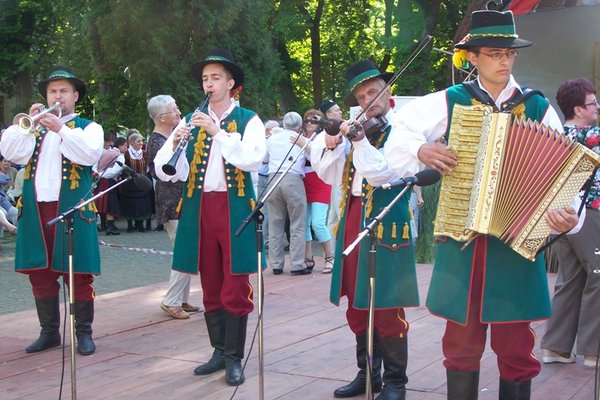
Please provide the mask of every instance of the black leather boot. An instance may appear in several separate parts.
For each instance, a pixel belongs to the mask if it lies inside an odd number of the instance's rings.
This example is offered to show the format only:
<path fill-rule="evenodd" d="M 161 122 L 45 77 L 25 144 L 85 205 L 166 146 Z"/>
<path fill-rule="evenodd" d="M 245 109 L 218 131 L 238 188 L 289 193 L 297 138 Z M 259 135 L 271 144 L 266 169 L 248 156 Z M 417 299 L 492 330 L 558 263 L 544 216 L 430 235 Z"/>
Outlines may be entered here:
<path fill-rule="evenodd" d="M 145 227 L 146 231 L 152 231 L 151 219 L 146 219 L 146 223 Z"/>
<path fill-rule="evenodd" d="M 120 235 L 120 232 L 118 228 L 114 225 L 114 221 L 110 220 L 107 220 L 106 234 L 107 236 L 112 235 Z"/>
<path fill-rule="evenodd" d="M 127 221 L 128 226 L 127 224 L 127 232 L 130 233 L 134 231 L 134 228 L 133 221 L 129 219 Z"/>
<path fill-rule="evenodd" d="M 146 232 L 146 229 L 144 227 L 144 221 L 142 220 L 136 220 L 135 223 L 135 227 L 138 231 L 139 232 Z"/>
<path fill-rule="evenodd" d="M 248 316 L 238 316 L 225 311 L 225 351 L 224 349 L 226 374 L 225 373 L 226 382 L 231 386 L 241 385 L 245 379 L 241 363 L 244 356 L 247 322 Z"/>
<path fill-rule="evenodd" d="M 530 400 L 531 384 L 531 380 L 517 381 L 511 381 L 500 379 L 499 390 L 499 400 Z"/>
<path fill-rule="evenodd" d="M 479 371 L 466 371 L 446 370 L 447 380 L 447 400 L 478 400 Z"/>
<path fill-rule="evenodd" d="M 77 351 L 82 355 L 90 355 L 94 353 L 96 349 L 95 343 L 93 342 L 92 335 L 92 325 L 94 317 L 94 300 L 90 301 L 77 301 L 74 303 L 75 313 L 75 331 L 77 339 Z"/>
<path fill-rule="evenodd" d="M 41 328 L 40 336 L 36 341 L 26 348 L 26 353 L 35 353 L 50 348 L 60 346 L 61 342 L 61 338 L 59 330 L 60 320 L 59 299 L 56 297 L 52 298 L 36 299 L 35 302 L 39 321 Z"/>
<path fill-rule="evenodd" d="M 197 367 L 194 371 L 194 375 L 206 375 L 216 372 L 225 368 L 224 346 L 225 340 L 225 330 L 224 311 L 220 310 L 215 312 L 204 312 L 209 338 L 211 345 L 214 349 L 212 356 L 207 362 Z"/>
<path fill-rule="evenodd" d="M 407 343 L 407 337 L 402 338 L 380 338 L 381 349 L 384 369 L 383 376 L 384 387 L 380 394 L 375 400 L 404 400 L 406 395 L 406 384 L 408 380 L 406 372 L 408 354 Z"/>
<path fill-rule="evenodd" d="M 367 346 L 367 339 L 365 335 L 356 335 L 356 357 L 359 370 L 354 380 L 348 384 L 339 388 L 334 391 L 334 397 L 341 398 L 353 397 L 365 394 L 366 388 Z M 378 334 L 376 332 L 373 339 L 373 353 L 372 388 L 372 392 L 376 393 L 380 392 L 382 388 L 381 365 L 382 360 Z"/>
<path fill-rule="evenodd" d="M 107 228 L 107 222 L 106 215 L 104 214 L 99 214 L 100 216 L 100 220 L 101 222 L 97 229 L 100 231 L 105 231 Z"/>

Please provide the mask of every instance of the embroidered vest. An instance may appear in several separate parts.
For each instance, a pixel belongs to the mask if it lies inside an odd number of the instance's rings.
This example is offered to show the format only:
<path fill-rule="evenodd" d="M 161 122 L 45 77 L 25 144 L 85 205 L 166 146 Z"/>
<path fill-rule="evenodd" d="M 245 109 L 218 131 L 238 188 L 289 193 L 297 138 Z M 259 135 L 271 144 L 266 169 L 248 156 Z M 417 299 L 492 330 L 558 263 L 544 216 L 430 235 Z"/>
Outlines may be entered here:
<path fill-rule="evenodd" d="M 386 216 L 376 229 L 377 238 L 375 307 L 379 309 L 409 306 L 415 306 L 419 304 L 414 257 L 410 229 L 410 217 L 408 205 L 411 193 L 407 191 Z M 345 164 L 342 186 L 341 219 L 337 229 L 336 248 L 330 295 L 330 301 L 338 306 L 342 294 L 342 268 L 355 268 L 356 266 L 344 265 L 341 254 L 344 249 L 344 237 L 352 184 L 355 173 L 351 152 Z M 389 190 L 375 190 L 370 184 L 362 182 L 361 221 L 377 215 L 382 207 L 387 206 L 402 189 L 396 188 Z M 368 271 L 367 258 L 369 250 L 369 240 L 365 237 L 359 248 L 359 258 L 354 307 L 364 309 L 368 307 Z M 390 127 L 373 146 L 379 149 L 383 147 L 388 137 Z"/>
<path fill-rule="evenodd" d="M 206 170 L 213 142 L 212 137 L 203 130 L 196 127 L 192 132 L 194 138 L 188 145 L 186 151 L 186 157 L 190 165 L 188 180 L 184 184 L 178 229 L 174 248 L 173 269 L 188 273 L 197 273 L 202 257 L 199 250 L 200 230 L 200 211 Z M 231 271 L 235 274 L 246 274 L 256 272 L 256 263 L 252 262 L 256 257 L 256 235 L 252 225 L 246 228 L 239 237 L 233 236 L 239 225 L 251 211 L 255 203 L 255 194 L 250 173 L 243 171 L 222 159 L 224 163 L 229 206 L 229 224 L 231 243 Z M 236 106 L 229 116 L 221 122 L 221 128 L 228 132 L 238 132 L 243 136 L 248 121 L 256 115 L 253 111 Z M 191 118 L 190 114 L 186 116 L 187 122 Z"/>
<path fill-rule="evenodd" d="M 48 268 L 48 254 L 46 253 L 41 222 L 35 196 L 34 180 L 37 173 L 38 157 L 44 138 L 44 133 L 36 137 L 36 143 L 34 153 L 25 168 L 21 214 L 19 221 L 19 233 L 17 239 L 15 262 L 15 269 L 21 272 L 38 269 Z M 100 274 L 100 260 L 94 203 L 90 203 L 82 210 L 73 213 L 73 268 L 76 273 L 83 273 Z M 92 166 L 83 166 L 72 162 L 63 155 L 62 160 L 62 183 L 60 189 L 58 204 L 58 216 L 80 202 L 91 197 L 90 191 L 92 178 Z M 65 240 L 63 221 L 55 225 L 56 231 L 53 249 L 51 270 L 68 272 L 68 265 L 67 254 L 68 244 Z M 71 128 L 79 128 L 83 129 L 93 121 L 77 117 L 66 124 Z"/>
<path fill-rule="evenodd" d="M 549 317 L 550 308 L 547 284 L 545 276 L 545 264 L 543 255 L 538 256 L 535 262 L 531 262 L 517 254 L 496 237 L 487 237 L 484 291 L 482 303 L 481 320 L 487 322 L 528 321 Z M 461 251 L 463 244 L 450 239 L 437 242 L 433 274 L 426 304 L 432 313 L 462 324 L 466 323 L 468 300 L 473 262 L 474 245 L 472 244 Z M 513 108 L 512 113 L 516 115 L 534 120 L 541 120 L 548 108 L 548 100 L 539 95 L 534 95 L 521 104 Z M 454 104 L 470 105 L 478 103 L 462 85 L 456 85 L 447 89 L 449 122 Z"/>

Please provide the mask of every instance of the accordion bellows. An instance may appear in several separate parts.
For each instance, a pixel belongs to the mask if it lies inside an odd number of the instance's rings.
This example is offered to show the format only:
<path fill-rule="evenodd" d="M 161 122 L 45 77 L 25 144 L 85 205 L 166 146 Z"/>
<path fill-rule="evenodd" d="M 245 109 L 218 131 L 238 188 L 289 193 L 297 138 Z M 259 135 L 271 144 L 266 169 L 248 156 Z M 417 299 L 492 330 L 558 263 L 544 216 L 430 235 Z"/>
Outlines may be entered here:
<path fill-rule="evenodd" d="M 562 133 L 530 120 L 522 120 L 505 113 L 494 113 L 491 107 L 482 105 L 468 106 L 454 105 L 448 146 L 456 153 L 458 165 L 453 172 L 444 176 L 442 181 L 434 231 L 434 236 L 446 236 L 458 241 L 469 242 L 479 234 L 493 235 L 501 240 L 522 256 L 530 260 L 534 260 L 538 250 L 544 243 L 551 230 L 543 217 L 547 210 L 563 208 L 569 206 L 600 161 L 600 157 L 592 151 L 581 145 L 572 141 Z"/>

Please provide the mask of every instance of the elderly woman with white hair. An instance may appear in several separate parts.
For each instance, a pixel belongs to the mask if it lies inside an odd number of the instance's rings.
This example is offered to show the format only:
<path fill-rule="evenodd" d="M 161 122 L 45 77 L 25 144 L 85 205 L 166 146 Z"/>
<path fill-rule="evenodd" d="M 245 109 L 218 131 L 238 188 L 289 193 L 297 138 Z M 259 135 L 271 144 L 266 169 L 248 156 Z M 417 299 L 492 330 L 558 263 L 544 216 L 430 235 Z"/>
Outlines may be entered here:
<path fill-rule="evenodd" d="M 174 98 L 168 95 L 156 95 L 149 100 L 147 107 L 150 118 L 154 121 L 154 129 L 148 140 L 147 151 L 150 172 L 155 180 L 155 212 L 156 224 L 164 226 L 170 240 L 174 244 L 178 223 L 178 206 L 182 193 L 183 181 L 172 182 L 159 180 L 156 176 L 154 165 L 154 158 L 181 119 L 181 114 Z M 187 313 L 199 311 L 199 307 L 193 306 L 188 303 L 192 275 L 173 270 L 171 270 L 169 287 L 161 305 L 161 309 L 174 319 L 187 319 L 191 316 Z"/>

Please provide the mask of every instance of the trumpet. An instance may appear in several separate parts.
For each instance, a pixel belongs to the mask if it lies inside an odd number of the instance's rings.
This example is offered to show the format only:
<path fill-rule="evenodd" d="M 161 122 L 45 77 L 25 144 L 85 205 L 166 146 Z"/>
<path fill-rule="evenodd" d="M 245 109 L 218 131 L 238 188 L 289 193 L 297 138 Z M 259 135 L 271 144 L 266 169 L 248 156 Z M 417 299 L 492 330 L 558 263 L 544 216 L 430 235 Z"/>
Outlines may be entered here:
<path fill-rule="evenodd" d="M 162 169 L 164 173 L 170 176 L 175 175 L 176 171 L 176 165 L 181 154 L 187 147 L 190 136 L 188 133 L 187 137 L 182 137 L 174 153 L 168 163 L 162 166 Z M 196 109 L 190 119 L 194 116 L 193 115 L 204 110 L 208 105 L 212 92 L 208 92 L 203 100 Z M 189 122 L 184 126 L 191 129 L 192 127 L 191 123 Z"/>
<path fill-rule="evenodd" d="M 15 116 L 13 120 L 13 124 L 17 126 L 19 132 L 25 135 L 34 134 L 41 131 L 44 128 L 40 125 L 34 127 L 35 122 L 39 119 L 44 115 L 51 112 L 56 114 L 60 118 L 62 114 L 61 108 L 61 104 L 57 102 L 49 108 L 40 107 L 38 114 L 31 116 L 25 113 L 20 113 Z"/>

